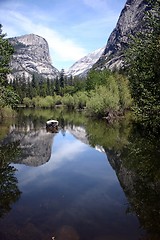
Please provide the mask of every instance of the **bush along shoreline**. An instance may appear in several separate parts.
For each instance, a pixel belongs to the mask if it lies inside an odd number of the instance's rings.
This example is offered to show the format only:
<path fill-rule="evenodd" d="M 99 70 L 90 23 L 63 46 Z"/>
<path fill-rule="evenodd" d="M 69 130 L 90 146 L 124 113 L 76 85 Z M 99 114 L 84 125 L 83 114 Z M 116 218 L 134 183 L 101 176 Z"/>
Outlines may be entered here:
<path fill-rule="evenodd" d="M 40 108 L 54 108 L 58 106 L 62 106 L 70 110 L 85 110 L 85 113 L 89 116 L 106 119 L 107 121 L 111 121 L 124 115 L 125 111 L 131 108 L 133 102 L 131 96 L 129 88 L 129 83 L 126 77 L 122 75 L 116 73 L 112 73 L 108 70 L 101 71 L 91 71 L 88 75 L 87 79 L 80 81 L 84 81 L 83 88 L 79 89 L 74 93 L 65 93 L 63 88 L 63 94 L 41 97 L 42 96 L 36 96 L 32 98 L 25 97 L 22 102 L 25 107 Z"/>

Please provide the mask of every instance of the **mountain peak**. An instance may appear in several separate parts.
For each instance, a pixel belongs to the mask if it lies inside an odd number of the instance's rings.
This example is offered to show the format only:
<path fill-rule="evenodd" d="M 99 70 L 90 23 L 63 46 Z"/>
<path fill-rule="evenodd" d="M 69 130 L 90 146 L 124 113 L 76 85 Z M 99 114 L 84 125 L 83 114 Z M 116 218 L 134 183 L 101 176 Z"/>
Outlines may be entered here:
<path fill-rule="evenodd" d="M 147 2 L 146 0 L 127 0 L 127 1 L 121 13 L 116 26 L 115 28 L 112 32 L 109 38 L 105 48 L 104 53 L 97 62 L 95 67 L 99 68 L 100 69 L 105 67 L 111 69 L 111 70 L 115 69 L 119 69 L 123 67 L 123 54 L 124 50 L 128 47 L 129 39 L 131 35 L 135 35 L 138 32 L 143 30 L 144 26 L 143 21 L 145 14 L 146 11 L 148 7 Z"/>
<path fill-rule="evenodd" d="M 25 35 L 12 38 L 9 38 L 9 42 L 14 46 L 15 51 L 12 57 L 10 65 L 12 70 L 12 73 L 8 75 L 8 79 L 11 80 L 17 77 L 25 77 L 27 81 L 27 79 L 32 79 L 33 74 L 35 74 L 41 76 L 45 78 L 54 79 L 59 75 L 59 71 L 54 67 L 52 65 L 47 41 L 42 37 L 34 34 L 29 34 Z"/>
<path fill-rule="evenodd" d="M 72 65 L 69 69 L 65 74 L 68 76 L 70 76 L 72 75 L 73 77 L 77 76 L 81 77 L 85 77 L 86 76 L 88 72 L 97 61 L 100 57 L 104 51 L 105 48 L 103 47 L 104 48 L 100 48 L 90 53 L 84 57 L 80 59 Z"/>

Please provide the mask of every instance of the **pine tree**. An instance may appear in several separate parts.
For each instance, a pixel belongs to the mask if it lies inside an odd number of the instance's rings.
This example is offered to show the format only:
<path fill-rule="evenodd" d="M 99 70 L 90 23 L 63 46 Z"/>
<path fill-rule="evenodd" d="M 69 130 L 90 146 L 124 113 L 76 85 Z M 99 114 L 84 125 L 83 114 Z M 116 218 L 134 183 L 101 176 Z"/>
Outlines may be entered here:
<path fill-rule="evenodd" d="M 1 86 L 6 86 L 7 84 L 7 74 L 10 72 L 9 65 L 11 57 L 14 51 L 13 47 L 11 45 L 8 40 L 4 38 L 7 35 L 2 33 L 2 26 L 0 23 L 0 82 Z"/>
<path fill-rule="evenodd" d="M 160 51 L 160 0 L 151 0 L 148 4 L 151 10 L 147 12 L 144 24 L 145 25 L 144 32 L 139 33 L 134 37 L 132 39 L 128 49 L 126 53 L 126 63 L 131 86 L 132 95 L 136 104 L 137 108 L 140 113 L 146 117 L 150 117 L 154 115 L 158 115 L 160 112 Z"/>
<path fill-rule="evenodd" d="M 58 96 L 60 93 L 60 83 L 58 77 L 56 77 L 55 82 L 55 91 Z"/>
<path fill-rule="evenodd" d="M 12 55 L 14 51 L 13 47 L 11 45 L 8 40 L 4 38 L 7 35 L 2 33 L 2 26 L 0 23 L 0 108 L 5 106 L 8 105 L 15 107 L 18 102 L 18 95 L 16 95 L 10 87 L 9 85 L 8 87 L 7 75 L 10 71 L 9 65 L 11 58 Z"/>
<path fill-rule="evenodd" d="M 64 69 L 62 69 L 60 73 L 60 87 L 63 88 L 64 88 Z"/>

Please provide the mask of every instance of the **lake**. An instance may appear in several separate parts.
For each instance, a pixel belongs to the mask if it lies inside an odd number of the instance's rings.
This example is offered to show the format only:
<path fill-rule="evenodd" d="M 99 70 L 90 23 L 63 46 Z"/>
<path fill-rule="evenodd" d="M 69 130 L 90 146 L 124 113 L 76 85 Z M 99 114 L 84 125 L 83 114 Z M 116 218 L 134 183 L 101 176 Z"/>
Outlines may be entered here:
<path fill-rule="evenodd" d="M 86 118 L 81 112 L 66 112 L 61 109 L 55 110 L 21 110 L 16 119 L 3 122 L 0 127 L 0 240 L 101 240 L 160 240 L 160 140 L 157 135 L 143 129 L 128 116 L 120 121 L 109 125 L 105 121 Z M 57 119 L 59 123 L 58 131 L 48 131 L 45 124 L 48 119 Z"/>

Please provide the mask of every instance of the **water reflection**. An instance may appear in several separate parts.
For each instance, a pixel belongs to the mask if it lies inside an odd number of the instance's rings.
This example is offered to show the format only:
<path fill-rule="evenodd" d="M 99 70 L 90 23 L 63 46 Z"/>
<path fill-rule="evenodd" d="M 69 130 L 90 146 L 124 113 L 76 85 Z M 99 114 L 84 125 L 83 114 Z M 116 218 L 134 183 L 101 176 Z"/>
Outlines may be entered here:
<path fill-rule="evenodd" d="M 18 188 L 18 182 L 16 177 L 15 176 L 16 168 L 12 166 L 10 166 L 10 162 L 14 160 L 18 154 L 19 151 L 17 147 L 17 143 L 13 143 L 6 146 L 1 146 L 0 149 L 0 217 L 2 217 L 11 210 L 12 207 L 11 207 L 13 203 L 17 201 L 19 198 L 21 193 L 19 189 Z"/>
<path fill-rule="evenodd" d="M 19 118 L 12 127 L 10 133 L 3 141 L 11 144 L 18 143 L 19 154 L 13 161 L 18 171 L 15 175 L 19 182 L 18 186 L 23 192 L 20 199 L 14 207 L 14 209 L 0 224 L 0 228 L 3 227 L 0 236 L 5 236 L 5 239 L 50 239 L 54 237 L 59 240 L 64 239 L 79 239 L 88 240 L 92 239 L 96 240 L 111 239 L 115 240 L 120 239 L 137 239 L 158 240 L 160 236 L 160 208 L 159 204 L 160 194 L 160 161 L 159 140 L 156 136 L 142 132 L 127 118 L 108 127 L 104 121 L 91 121 L 87 119 L 80 113 L 65 113 L 58 109 L 58 111 L 50 112 L 43 111 L 41 116 L 40 111 L 35 112 L 28 111 Z M 59 132 L 55 133 L 47 132 L 45 128 L 45 121 L 50 118 L 56 119 L 60 122 Z M 7 225 L 12 229 L 12 233 L 7 231 Z"/>
<path fill-rule="evenodd" d="M 127 195 L 131 204 L 129 211 L 135 213 L 139 218 L 142 227 L 147 230 L 152 239 L 159 239 L 160 229 L 160 160 L 160 154 L 159 143 L 160 145 L 159 135 L 155 134 L 148 134 L 143 130 L 138 127 L 139 131 L 137 131 L 137 127 L 132 129 L 132 135 L 130 135 L 128 147 L 122 152 L 122 165 L 130 172 L 130 176 L 132 179 L 132 191 L 127 191 Z M 123 181 L 123 187 L 126 191 L 126 182 Z"/>
<path fill-rule="evenodd" d="M 20 150 L 19 154 L 15 160 L 13 161 L 15 162 L 31 166 L 37 166 L 41 165 L 45 163 L 50 159 L 51 153 L 51 149 L 54 133 L 48 132 L 45 128 L 35 129 L 34 130 L 32 124 L 29 125 L 26 125 L 24 129 L 24 127 L 19 128 L 21 127 L 12 126 L 11 129 L 10 133 L 3 139 L 2 143 L 3 145 L 8 144 L 18 143 L 19 150 Z"/>
<path fill-rule="evenodd" d="M 73 236 L 68 239 L 92 239 L 99 236 L 104 237 L 111 231 L 115 239 L 118 235 L 122 235 L 126 224 L 128 228 L 124 235 L 125 238 L 129 237 L 135 218 L 130 217 L 126 218 L 124 215 L 125 207 L 123 204 L 125 197 L 119 185 L 116 177 L 107 161 L 106 155 L 101 153 L 93 148 L 88 146 L 77 139 L 67 130 L 64 137 L 61 132 L 54 137 L 54 143 L 52 149 L 52 154 L 49 162 L 36 168 L 30 167 L 25 167 L 24 165 L 16 164 L 16 168 L 19 170 L 17 174 L 20 189 L 23 189 L 23 194 L 15 209 L 16 215 L 12 211 L 7 220 L 7 226 L 11 226 L 13 217 L 15 219 L 16 225 L 14 229 L 14 235 L 19 228 L 20 230 L 20 239 L 24 239 L 30 237 L 26 232 L 25 228 L 33 230 L 35 235 L 32 239 L 51 239 L 51 236 L 55 236 L 58 239 L 63 239 L 64 235 Z M 50 238 L 45 237 L 46 233 L 50 235 Z M 21 224 L 19 224 L 19 216 L 21 216 Z M 116 233 L 113 233 L 113 229 L 116 229 Z M 8 233 L 10 237 L 12 236 Z"/>

